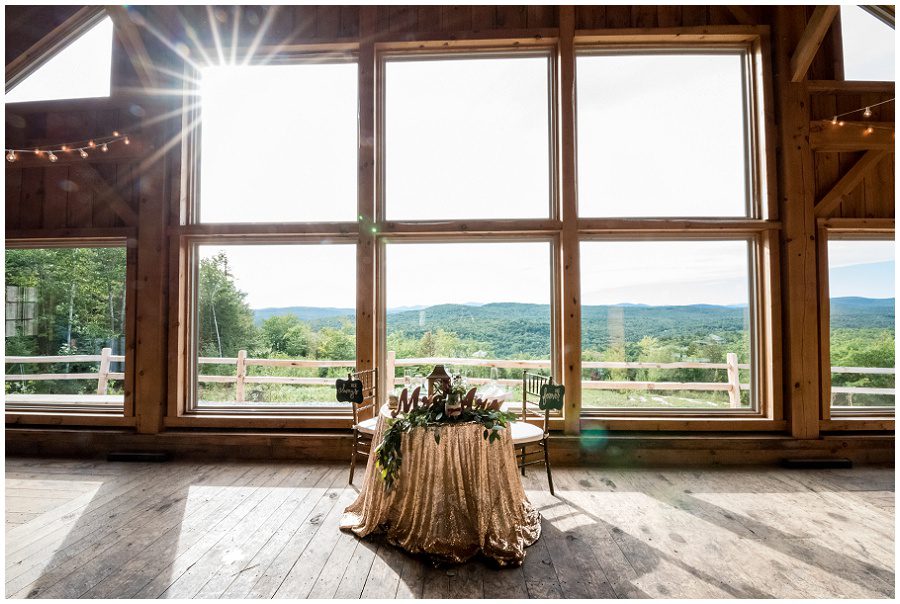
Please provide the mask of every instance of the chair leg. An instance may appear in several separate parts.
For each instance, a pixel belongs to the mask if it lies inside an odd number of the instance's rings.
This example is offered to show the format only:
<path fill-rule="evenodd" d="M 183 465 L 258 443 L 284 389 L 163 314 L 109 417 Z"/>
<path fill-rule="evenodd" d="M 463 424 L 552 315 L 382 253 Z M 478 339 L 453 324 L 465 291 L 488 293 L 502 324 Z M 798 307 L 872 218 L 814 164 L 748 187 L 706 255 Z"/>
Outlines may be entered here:
<path fill-rule="evenodd" d="M 549 488 L 551 495 L 555 496 L 554 488 L 552 479 L 551 466 L 549 458 L 548 446 L 548 442 L 545 440 L 543 444 L 545 464 L 548 478 Z"/>
<path fill-rule="evenodd" d="M 353 435 L 353 439 L 351 455 L 350 467 L 349 484 L 353 483 L 355 468 L 357 456 L 357 443 L 358 435 L 355 429 Z"/>
<path fill-rule="evenodd" d="M 521 475 L 524 476 L 526 475 L 525 465 L 526 461 L 526 447 L 523 446 L 520 450 L 521 452 L 521 461 L 520 465 L 521 471 Z"/>

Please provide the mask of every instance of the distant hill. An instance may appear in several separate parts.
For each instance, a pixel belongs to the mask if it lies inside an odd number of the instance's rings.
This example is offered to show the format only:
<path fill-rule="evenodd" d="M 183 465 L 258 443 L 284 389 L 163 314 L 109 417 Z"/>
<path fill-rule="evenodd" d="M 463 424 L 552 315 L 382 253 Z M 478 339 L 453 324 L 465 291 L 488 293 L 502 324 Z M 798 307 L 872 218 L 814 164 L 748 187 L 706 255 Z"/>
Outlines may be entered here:
<path fill-rule="evenodd" d="M 494 303 L 481 305 L 446 304 L 411 310 L 394 309 L 388 312 L 387 327 L 389 332 L 402 331 L 407 337 L 420 338 L 424 333 L 440 328 L 454 332 L 461 338 L 485 343 L 485 347 L 505 355 L 545 355 L 549 353 L 550 339 L 550 305 L 510 303 Z M 655 306 L 625 304 L 621 305 L 583 306 L 583 348 L 598 350 L 606 348 L 611 339 L 616 340 L 623 336 L 626 342 L 639 342 L 645 335 L 665 340 L 703 340 L 714 334 L 734 339 L 747 329 L 747 307 L 736 305 L 723 306 L 715 305 Z M 856 328 L 861 327 L 894 328 L 894 299 L 835 298 L 831 301 L 832 325 L 837 328 Z M 292 307 L 277 309 L 262 309 L 254 311 L 257 323 L 272 315 L 295 314 L 315 327 L 338 326 L 344 320 L 353 320 L 353 309 Z"/>
<path fill-rule="evenodd" d="M 326 318 L 336 317 L 353 316 L 355 313 L 355 309 L 322 307 L 307 307 L 299 306 L 297 307 L 267 308 L 257 309 L 253 310 L 255 322 L 258 324 L 273 316 L 296 315 L 300 320 L 311 322 Z"/>

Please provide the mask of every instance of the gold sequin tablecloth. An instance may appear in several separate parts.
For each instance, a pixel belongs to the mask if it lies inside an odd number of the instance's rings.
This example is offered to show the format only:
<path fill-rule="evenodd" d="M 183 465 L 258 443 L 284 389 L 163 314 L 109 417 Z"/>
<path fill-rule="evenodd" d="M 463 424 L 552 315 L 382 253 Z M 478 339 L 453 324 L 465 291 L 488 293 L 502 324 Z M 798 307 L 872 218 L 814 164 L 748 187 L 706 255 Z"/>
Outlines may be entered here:
<path fill-rule="evenodd" d="M 525 558 L 525 548 L 539 539 L 541 528 L 539 514 L 527 499 L 519 477 L 511 438 L 508 432 L 491 444 L 483 436 L 483 426 L 471 423 L 441 427 L 440 443 L 435 442 L 433 429 L 416 428 L 404 434 L 401 443 L 403 459 L 399 474 L 392 487 L 388 489 L 376 468 L 374 450 L 380 444 L 387 420 L 380 414 L 361 491 L 356 501 L 346 509 L 341 521 L 341 530 L 351 530 L 360 537 L 381 532 L 389 542 L 410 552 L 425 554 L 454 562 L 463 562 L 480 552 L 504 566 L 520 565 Z"/>

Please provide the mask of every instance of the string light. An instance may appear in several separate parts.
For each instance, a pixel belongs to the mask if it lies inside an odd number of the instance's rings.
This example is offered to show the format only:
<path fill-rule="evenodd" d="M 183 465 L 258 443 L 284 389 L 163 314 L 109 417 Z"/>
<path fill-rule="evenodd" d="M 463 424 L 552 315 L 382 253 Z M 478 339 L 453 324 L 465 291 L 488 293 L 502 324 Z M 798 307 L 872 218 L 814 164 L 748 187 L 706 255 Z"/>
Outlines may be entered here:
<path fill-rule="evenodd" d="M 130 137 L 114 130 L 113 135 L 79 141 L 69 142 L 30 149 L 7 149 L 6 158 L 8 162 L 12 163 L 19 160 L 19 153 L 33 154 L 37 158 L 45 157 L 51 162 L 56 162 L 60 157 L 56 154 L 77 151 L 81 159 L 88 159 L 89 154 L 86 150 L 98 148 L 104 153 L 109 152 L 109 145 L 117 142 L 121 142 L 126 145 L 130 145 Z"/>
<path fill-rule="evenodd" d="M 869 118 L 873 116 L 872 108 L 875 107 L 892 102 L 896 99 L 892 97 L 892 98 L 874 104 L 850 111 L 845 112 L 843 113 L 835 114 L 831 120 L 831 124 L 843 126 L 845 124 L 839 118 L 861 112 L 865 118 Z"/>
<path fill-rule="evenodd" d="M 874 132 L 874 128 L 872 126 L 868 126 L 864 132 L 867 135 L 869 135 L 873 133 Z"/>

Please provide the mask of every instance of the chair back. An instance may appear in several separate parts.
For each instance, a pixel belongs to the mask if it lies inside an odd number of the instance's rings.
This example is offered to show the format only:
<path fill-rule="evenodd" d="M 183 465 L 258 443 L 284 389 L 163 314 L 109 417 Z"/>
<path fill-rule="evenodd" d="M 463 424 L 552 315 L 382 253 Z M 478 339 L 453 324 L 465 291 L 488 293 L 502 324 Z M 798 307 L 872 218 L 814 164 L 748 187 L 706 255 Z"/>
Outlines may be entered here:
<path fill-rule="evenodd" d="M 543 419 L 543 429 L 546 434 L 548 432 L 550 408 L 540 410 L 537 406 L 540 400 L 541 392 L 542 387 L 554 385 L 552 377 L 544 376 L 539 374 L 531 373 L 526 370 L 523 373 L 523 380 L 522 391 L 523 395 L 522 404 L 522 420 L 524 421 L 531 417 L 539 417 Z"/>
<path fill-rule="evenodd" d="M 376 407 L 377 401 L 377 368 L 367 370 L 359 371 L 349 374 L 349 378 L 353 380 L 358 380 L 362 382 L 362 401 L 358 403 L 352 403 L 353 420 L 354 426 L 369 417 L 368 410 L 375 409 L 373 415 L 378 412 Z"/>

